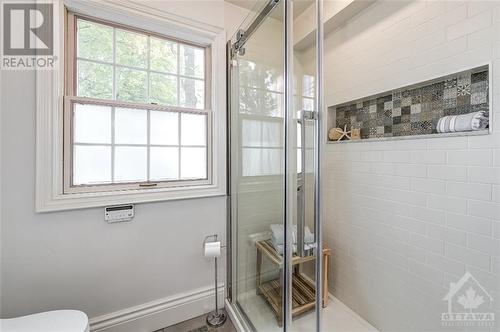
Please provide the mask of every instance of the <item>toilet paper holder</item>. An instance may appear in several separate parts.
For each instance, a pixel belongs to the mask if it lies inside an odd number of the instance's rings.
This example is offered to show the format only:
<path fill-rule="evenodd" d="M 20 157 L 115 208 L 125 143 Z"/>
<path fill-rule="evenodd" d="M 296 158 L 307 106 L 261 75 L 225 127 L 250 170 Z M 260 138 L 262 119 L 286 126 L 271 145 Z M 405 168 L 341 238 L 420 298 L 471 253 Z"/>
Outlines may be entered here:
<path fill-rule="evenodd" d="M 219 327 L 223 325 L 226 321 L 227 317 L 225 313 L 219 310 L 218 305 L 218 289 L 217 260 L 220 255 L 210 256 L 209 257 L 214 257 L 215 275 L 214 293 L 215 297 L 215 310 L 209 313 L 206 318 L 206 321 L 209 326 L 215 327 Z M 205 246 L 209 243 L 218 242 L 218 235 L 216 234 L 206 236 L 203 242 L 203 253 L 206 257 L 206 253 Z M 221 244 L 220 249 L 227 247 Z"/>

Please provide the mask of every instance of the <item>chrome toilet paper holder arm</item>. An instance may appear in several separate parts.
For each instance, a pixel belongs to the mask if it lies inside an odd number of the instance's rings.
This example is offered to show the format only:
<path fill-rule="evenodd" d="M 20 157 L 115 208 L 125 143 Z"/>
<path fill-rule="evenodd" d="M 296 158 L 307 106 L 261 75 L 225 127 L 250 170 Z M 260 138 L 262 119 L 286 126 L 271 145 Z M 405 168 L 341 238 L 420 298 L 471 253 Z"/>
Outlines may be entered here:
<path fill-rule="evenodd" d="M 204 248 L 205 244 L 209 242 L 213 242 L 217 242 L 218 240 L 218 234 L 211 234 L 213 235 L 209 235 L 205 236 L 202 247 Z M 226 245 L 223 245 L 221 242 L 221 248 L 226 248 Z M 209 239 L 213 239 L 210 241 L 209 240 Z"/>

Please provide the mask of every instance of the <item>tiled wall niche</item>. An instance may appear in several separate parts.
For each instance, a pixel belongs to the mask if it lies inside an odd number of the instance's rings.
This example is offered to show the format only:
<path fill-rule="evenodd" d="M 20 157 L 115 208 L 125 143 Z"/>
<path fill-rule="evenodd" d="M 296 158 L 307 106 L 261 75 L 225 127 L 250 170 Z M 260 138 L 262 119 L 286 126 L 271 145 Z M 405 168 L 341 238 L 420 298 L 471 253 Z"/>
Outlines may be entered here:
<path fill-rule="evenodd" d="M 489 66 L 487 65 L 472 69 L 379 94 L 368 97 L 329 107 L 329 129 L 333 127 L 361 129 L 361 139 L 370 139 L 435 134 L 437 133 L 436 126 L 439 119 L 444 116 L 465 114 L 483 110 L 489 113 L 490 107 L 489 88 Z M 438 134 L 445 136 L 450 134 Z"/>

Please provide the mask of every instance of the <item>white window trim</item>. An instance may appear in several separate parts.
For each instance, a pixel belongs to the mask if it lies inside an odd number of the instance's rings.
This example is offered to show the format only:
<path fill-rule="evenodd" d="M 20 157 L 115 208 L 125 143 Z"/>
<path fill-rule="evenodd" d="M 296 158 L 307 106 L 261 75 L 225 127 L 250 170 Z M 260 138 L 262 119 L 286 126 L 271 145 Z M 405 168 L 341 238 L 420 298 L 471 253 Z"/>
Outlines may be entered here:
<path fill-rule="evenodd" d="M 225 174 L 226 170 L 225 153 L 226 138 L 225 81 L 225 29 L 198 22 L 137 3 L 124 0 L 116 0 L 112 2 L 95 2 L 75 0 L 58 1 L 54 0 L 55 11 L 54 16 L 55 26 L 54 35 L 55 55 L 58 59 L 53 70 L 37 70 L 36 78 L 36 212 L 44 212 L 94 207 L 126 203 L 137 203 L 219 196 L 226 195 Z M 63 123 L 64 81 L 64 18 L 65 8 L 74 12 L 110 21 L 137 27 L 164 35 L 169 35 L 191 42 L 211 47 L 211 80 L 212 138 L 212 184 L 198 186 L 129 190 L 89 193 L 78 193 L 64 194 Z"/>

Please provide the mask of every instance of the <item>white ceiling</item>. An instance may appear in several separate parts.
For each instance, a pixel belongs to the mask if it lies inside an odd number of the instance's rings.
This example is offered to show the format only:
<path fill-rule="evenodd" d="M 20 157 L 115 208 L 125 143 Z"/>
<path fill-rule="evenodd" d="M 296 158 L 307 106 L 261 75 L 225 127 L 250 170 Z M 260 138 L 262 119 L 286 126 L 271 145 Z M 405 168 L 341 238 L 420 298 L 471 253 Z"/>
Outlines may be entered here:
<path fill-rule="evenodd" d="M 255 8 L 260 9 L 258 8 L 263 8 L 264 4 L 270 0 L 223 0 L 227 2 L 250 10 Z M 293 0 L 293 5 L 294 19 L 299 15 L 305 11 L 305 9 L 314 4 L 315 0 Z M 277 11 L 276 11 L 271 14 L 274 18 L 282 19 L 282 13 Z M 255 5 L 258 3 L 260 5 Z"/>

